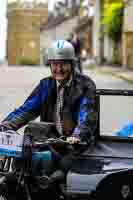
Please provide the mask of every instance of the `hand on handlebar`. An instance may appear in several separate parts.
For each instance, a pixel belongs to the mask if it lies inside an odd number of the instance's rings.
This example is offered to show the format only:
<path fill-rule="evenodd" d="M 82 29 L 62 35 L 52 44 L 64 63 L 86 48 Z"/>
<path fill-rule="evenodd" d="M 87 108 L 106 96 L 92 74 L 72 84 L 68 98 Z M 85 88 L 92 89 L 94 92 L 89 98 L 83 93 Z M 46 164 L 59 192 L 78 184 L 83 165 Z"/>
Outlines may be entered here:
<path fill-rule="evenodd" d="M 67 137 L 66 141 L 71 144 L 79 144 L 80 143 L 80 139 L 74 136 L 70 136 L 72 137 Z"/>
<path fill-rule="evenodd" d="M 78 144 L 82 141 L 79 140 L 81 139 L 74 136 L 72 136 L 65 138 L 65 139 L 61 137 L 59 138 L 54 139 L 56 138 L 49 138 L 47 141 L 51 143 L 56 143 L 69 144 Z"/>
<path fill-rule="evenodd" d="M 16 131 L 15 131 L 12 129 L 3 124 L 0 124 L 0 132 L 12 134 L 20 134 Z"/>
<path fill-rule="evenodd" d="M 1 124 L 0 125 L 0 132 L 6 132 L 10 130 L 12 130 L 6 126 L 7 125 Z"/>

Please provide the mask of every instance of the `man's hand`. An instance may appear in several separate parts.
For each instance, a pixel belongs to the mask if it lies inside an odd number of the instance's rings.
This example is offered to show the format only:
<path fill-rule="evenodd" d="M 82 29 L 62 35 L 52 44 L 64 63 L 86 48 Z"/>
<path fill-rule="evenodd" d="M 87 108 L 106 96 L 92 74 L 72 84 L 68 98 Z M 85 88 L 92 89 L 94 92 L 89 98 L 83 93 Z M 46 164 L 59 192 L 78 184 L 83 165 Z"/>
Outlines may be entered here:
<path fill-rule="evenodd" d="M 7 128 L 3 125 L 0 124 L 0 132 L 8 131 L 7 130 Z"/>
<path fill-rule="evenodd" d="M 0 123 L 0 132 L 5 132 L 9 130 L 13 130 L 12 129 L 4 124 Z"/>
<path fill-rule="evenodd" d="M 80 143 L 80 139 L 76 137 L 72 136 L 71 137 L 67 137 L 67 140 L 66 141 L 71 144 L 75 144 L 78 143 L 76 144 Z"/>

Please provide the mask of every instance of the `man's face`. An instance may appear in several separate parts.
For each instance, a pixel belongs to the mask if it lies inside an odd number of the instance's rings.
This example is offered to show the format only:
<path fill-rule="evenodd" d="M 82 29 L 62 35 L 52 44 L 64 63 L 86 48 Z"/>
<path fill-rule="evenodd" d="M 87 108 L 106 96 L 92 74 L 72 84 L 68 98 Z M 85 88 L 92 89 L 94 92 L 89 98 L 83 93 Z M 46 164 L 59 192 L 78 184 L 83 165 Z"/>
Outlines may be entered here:
<path fill-rule="evenodd" d="M 51 61 L 51 66 L 52 74 L 55 80 L 60 81 L 58 82 L 63 83 L 69 79 L 71 75 L 72 71 L 72 67 L 71 63 L 64 61 L 59 60 L 57 61 Z"/>

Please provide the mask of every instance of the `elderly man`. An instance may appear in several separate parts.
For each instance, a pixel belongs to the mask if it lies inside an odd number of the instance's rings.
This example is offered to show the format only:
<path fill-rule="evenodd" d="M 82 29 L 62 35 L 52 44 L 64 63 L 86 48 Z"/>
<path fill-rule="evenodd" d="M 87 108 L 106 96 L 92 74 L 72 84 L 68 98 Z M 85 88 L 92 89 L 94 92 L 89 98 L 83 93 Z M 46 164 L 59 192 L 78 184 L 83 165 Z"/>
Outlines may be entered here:
<path fill-rule="evenodd" d="M 26 100 L 23 105 L 11 113 L 3 120 L 1 124 L 1 128 L 17 130 L 28 123 L 31 120 L 33 120 L 39 116 L 41 121 L 50 122 L 54 122 L 57 131 L 56 135 L 57 137 L 64 136 L 70 138 L 73 143 L 81 141 L 85 141 L 90 144 L 94 140 L 95 136 L 94 135 L 97 123 L 96 100 L 96 88 L 95 84 L 90 77 L 86 76 L 82 74 L 77 74 L 75 70 L 75 53 L 72 44 L 67 41 L 63 40 L 57 40 L 49 47 L 48 52 L 48 63 L 50 64 L 52 76 L 42 79 L 37 86 Z M 47 172 L 44 169 L 45 173 L 41 175 L 43 175 Z M 43 161 L 43 155 L 42 158 Z"/>

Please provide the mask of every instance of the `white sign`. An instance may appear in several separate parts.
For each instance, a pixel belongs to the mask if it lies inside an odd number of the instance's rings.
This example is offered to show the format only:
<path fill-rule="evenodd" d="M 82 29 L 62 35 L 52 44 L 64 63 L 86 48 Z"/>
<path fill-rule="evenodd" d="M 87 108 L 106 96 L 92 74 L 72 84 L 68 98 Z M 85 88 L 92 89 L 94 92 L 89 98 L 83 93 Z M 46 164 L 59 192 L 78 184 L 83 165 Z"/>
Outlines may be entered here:
<path fill-rule="evenodd" d="M 14 133 L 12 134 L 13 133 L 0 132 L 0 155 L 9 156 L 16 157 L 21 156 L 23 144 L 23 135 L 15 134 Z"/>

